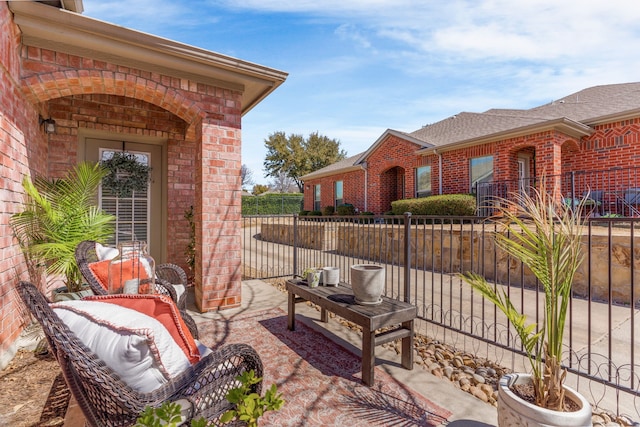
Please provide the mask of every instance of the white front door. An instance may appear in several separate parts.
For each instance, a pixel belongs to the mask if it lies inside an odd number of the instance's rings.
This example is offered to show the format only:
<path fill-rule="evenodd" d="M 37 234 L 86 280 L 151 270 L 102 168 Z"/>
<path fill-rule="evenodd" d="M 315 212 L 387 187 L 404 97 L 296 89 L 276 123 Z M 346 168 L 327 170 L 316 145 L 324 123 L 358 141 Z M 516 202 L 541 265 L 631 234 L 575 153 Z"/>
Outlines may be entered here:
<path fill-rule="evenodd" d="M 165 246 L 162 231 L 162 146 L 160 145 L 92 138 L 86 138 L 85 143 L 85 159 L 91 161 L 96 161 L 108 158 L 115 152 L 125 152 L 134 154 L 141 163 L 151 166 L 151 182 L 148 187 L 147 191 L 133 192 L 131 197 L 120 197 L 106 189 L 100 189 L 99 196 L 99 206 L 107 212 L 116 216 L 116 232 L 109 244 L 114 245 L 121 241 L 134 240 L 146 241 L 150 255 L 158 262 L 162 261 Z"/>
<path fill-rule="evenodd" d="M 518 156 L 518 189 L 520 194 L 528 194 L 530 185 L 530 172 L 529 174 L 530 167 L 530 158 L 525 156 Z"/>

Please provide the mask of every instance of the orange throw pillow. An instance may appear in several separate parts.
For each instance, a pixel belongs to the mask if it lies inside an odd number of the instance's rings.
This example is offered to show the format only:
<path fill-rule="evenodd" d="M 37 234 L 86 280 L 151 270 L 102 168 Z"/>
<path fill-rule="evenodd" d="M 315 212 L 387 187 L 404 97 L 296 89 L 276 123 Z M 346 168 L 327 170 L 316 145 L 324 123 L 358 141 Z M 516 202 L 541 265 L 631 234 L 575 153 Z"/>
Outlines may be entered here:
<path fill-rule="evenodd" d="M 111 260 L 105 260 L 97 262 L 91 263 L 90 262 L 89 267 L 100 284 L 105 290 L 109 291 L 109 267 Z M 120 269 L 114 270 L 115 274 L 115 283 L 122 283 L 122 277 L 129 278 L 133 276 L 134 268 L 134 260 L 130 259 L 122 263 Z M 146 270 L 138 265 L 136 268 L 139 272 L 139 278 L 137 274 L 135 276 L 140 279 L 147 279 L 148 277 Z"/>
<path fill-rule="evenodd" d="M 154 318 L 163 324 L 175 341 L 183 351 L 192 364 L 200 361 L 200 353 L 193 337 L 179 313 L 177 307 L 170 297 L 162 295 L 120 294 L 113 295 L 103 295 L 89 296 L 82 299 L 86 300 L 103 302 L 113 304 L 134 310 Z"/>

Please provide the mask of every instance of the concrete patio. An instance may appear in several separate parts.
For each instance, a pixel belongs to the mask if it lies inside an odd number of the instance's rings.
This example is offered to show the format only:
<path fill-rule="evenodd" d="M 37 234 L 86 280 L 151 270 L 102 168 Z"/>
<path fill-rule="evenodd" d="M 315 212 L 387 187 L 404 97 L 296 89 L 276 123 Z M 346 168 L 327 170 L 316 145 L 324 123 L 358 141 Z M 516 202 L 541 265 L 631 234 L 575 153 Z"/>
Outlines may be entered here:
<path fill-rule="evenodd" d="M 417 365 L 411 371 L 403 369 L 400 365 L 400 356 L 383 347 L 377 347 L 376 352 L 376 366 L 389 374 L 395 379 L 413 389 L 433 402 L 454 413 L 445 425 L 452 427 L 487 427 L 497 425 L 497 413 L 495 408 L 456 388 L 447 381 L 435 377 Z M 278 307 L 286 313 L 287 309 L 287 294 L 269 284 L 259 280 L 243 281 L 242 294 L 242 306 L 236 309 L 202 314 L 193 310 L 189 311 L 199 325 L 209 321 L 226 320 L 241 313 L 255 312 Z M 361 349 L 361 335 L 345 327 L 333 318 L 326 324 L 320 323 L 319 311 L 305 304 L 300 304 L 296 311 L 297 320 L 322 333 L 359 356 Z M 65 426 L 73 427 L 85 425 L 79 408 L 72 399 L 65 420 Z M 192 300 L 189 306 L 193 308 Z"/>

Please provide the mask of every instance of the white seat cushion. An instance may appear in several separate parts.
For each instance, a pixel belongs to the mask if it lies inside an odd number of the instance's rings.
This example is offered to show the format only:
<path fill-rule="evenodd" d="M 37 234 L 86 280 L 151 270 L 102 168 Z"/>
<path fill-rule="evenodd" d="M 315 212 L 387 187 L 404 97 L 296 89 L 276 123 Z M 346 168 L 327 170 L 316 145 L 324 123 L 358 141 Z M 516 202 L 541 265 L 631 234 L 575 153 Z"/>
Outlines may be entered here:
<path fill-rule="evenodd" d="M 150 392 L 167 383 L 169 379 L 181 373 L 191 365 L 184 352 L 171 336 L 167 329 L 158 320 L 134 310 L 102 302 L 76 300 L 51 304 L 54 311 L 76 336 L 89 348 L 130 387 L 139 392 Z"/>

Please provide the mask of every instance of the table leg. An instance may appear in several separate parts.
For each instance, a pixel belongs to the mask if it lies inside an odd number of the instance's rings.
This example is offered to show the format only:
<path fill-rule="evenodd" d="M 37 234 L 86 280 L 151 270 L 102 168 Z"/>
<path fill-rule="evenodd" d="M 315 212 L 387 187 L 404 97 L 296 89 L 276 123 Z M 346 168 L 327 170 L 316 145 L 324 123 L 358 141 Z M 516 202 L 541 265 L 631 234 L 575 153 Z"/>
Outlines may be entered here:
<path fill-rule="evenodd" d="M 411 321 L 403 322 L 402 325 L 403 328 L 410 330 L 410 336 L 402 338 L 401 350 L 402 352 L 402 365 L 405 369 L 412 370 L 413 368 L 413 353 L 414 331 L 414 322 L 412 319 Z"/>
<path fill-rule="evenodd" d="M 290 292 L 288 292 L 288 329 L 292 331 L 296 330 L 295 329 L 295 310 L 296 300 L 295 302 L 296 297 L 294 293 Z"/>
<path fill-rule="evenodd" d="M 362 361 L 362 382 L 368 386 L 373 386 L 374 382 L 375 353 L 375 332 L 363 327 Z"/>

